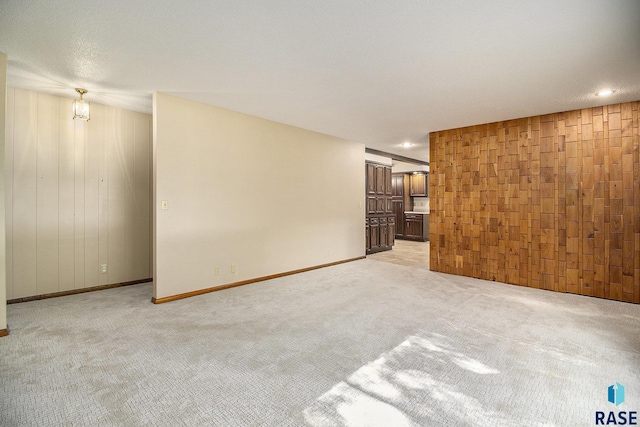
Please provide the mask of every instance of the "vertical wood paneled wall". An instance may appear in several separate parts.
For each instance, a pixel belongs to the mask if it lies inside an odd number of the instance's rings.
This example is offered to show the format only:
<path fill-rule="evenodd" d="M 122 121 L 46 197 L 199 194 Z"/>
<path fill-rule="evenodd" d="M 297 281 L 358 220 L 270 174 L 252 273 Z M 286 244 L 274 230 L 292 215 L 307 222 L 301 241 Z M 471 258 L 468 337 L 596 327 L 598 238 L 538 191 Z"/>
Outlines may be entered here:
<path fill-rule="evenodd" d="M 640 303 L 640 179 L 638 102 L 631 102 L 430 133 L 431 270 L 562 292 L 568 292 L 630 302 Z"/>
<path fill-rule="evenodd" d="M 95 104 L 91 104 L 91 121 L 72 120 L 71 99 L 12 88 L 8 88 L 7 106 L 6 177 L 7 205 L 7 299 L 12 299 L 143 279 L 151 277 L 151 115 Z M 100 273 L 102 264 L 107 264 L 107 274 Z"/>

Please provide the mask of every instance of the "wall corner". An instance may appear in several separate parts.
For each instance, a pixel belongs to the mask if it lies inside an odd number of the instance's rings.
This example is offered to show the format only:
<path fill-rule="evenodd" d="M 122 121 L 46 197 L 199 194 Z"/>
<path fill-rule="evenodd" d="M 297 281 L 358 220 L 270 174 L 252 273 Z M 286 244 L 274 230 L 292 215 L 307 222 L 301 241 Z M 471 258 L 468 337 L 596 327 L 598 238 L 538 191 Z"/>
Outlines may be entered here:
<path fill-rule="evenodd" d="M 7 321 L 6 284 L 6 241 L 5 226 L 6 222 L 5 215 L 5 155 L 6 121 L 7 72 L 7 55 L 0 53 L 0 182 L 0 223 L 4 225 L 0 229 L 0 337 L 8 335 Z"/>

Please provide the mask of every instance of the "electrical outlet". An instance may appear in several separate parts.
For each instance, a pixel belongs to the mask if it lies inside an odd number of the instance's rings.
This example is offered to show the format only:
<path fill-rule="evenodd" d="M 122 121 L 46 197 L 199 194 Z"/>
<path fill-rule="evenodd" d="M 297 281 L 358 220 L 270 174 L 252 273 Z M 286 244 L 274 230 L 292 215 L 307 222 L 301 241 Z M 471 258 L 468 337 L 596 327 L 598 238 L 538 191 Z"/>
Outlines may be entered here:
<path fill-rule="evenodd" d="M 217 276 L 221 275 L 220 274 L 220 267 L 218 266 L 216 266 L 214 270 L 214 274 Z"/>
<path fill-rule="evenodd" d="M 237 266 L 235 264 L 231 264 L 231 273 L 235 274 L 237 271 Z"/>
<path fill-rule="evenodd" d="M 101 267 L 101 274 L 106 274 L 107 272 L 107 264 L 102 264 Z"/>

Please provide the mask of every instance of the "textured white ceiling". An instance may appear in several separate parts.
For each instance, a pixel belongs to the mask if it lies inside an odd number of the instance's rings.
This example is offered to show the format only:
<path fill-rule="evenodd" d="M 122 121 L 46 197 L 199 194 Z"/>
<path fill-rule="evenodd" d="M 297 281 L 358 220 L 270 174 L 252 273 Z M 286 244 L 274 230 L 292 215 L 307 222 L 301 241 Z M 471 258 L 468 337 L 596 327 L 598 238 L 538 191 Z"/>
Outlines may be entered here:
<path fill-rule="evenodd" d="M 340 137 L 365 143 L 368 147 L 427 161 L 428 132 L 455 127 L 640 99 L 640 0 L 549 0 L 521 1 L 385 0 L 367 1 L 247 0 L 225 1 L 141 0 L 0 0 L 0 51 L 9 56 L 9 85 L 71 97 L 75 97 L 74 87 L 87 87 L 89 101 L 151 113 L 151 93 L 160 91 Z M 593 94 L 602 87 L 613 87 L 617 92 L 610 98 L 598 98 Z M 408 150 L 397 146 L 406 139 L 416 144 Z"/>

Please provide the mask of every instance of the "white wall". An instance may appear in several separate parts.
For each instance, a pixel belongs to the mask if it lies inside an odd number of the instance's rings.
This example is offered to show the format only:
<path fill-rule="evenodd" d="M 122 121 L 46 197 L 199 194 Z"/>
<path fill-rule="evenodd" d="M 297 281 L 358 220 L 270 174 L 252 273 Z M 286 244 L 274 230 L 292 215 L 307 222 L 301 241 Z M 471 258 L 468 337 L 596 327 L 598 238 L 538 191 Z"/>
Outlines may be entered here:
<path fill-rule="evenodd" d="M 5 223 L 5 160 L 6 115 L 6 96 L 7 88 L 6 84 L 7 68 L 7 56 L 0 53 L 0 175 L 1 179 L 0 186 L 0 224 Z M 7 329 L 6 312 L 6 233 L 4 227 L 0 227 L 0 331 Z"/>
<path fill-rule="evenodd" d="M 429 170 L 429 166 L 403 162 L 397 161 L 393 161 L 392 173 L 401 173 L 421 171 L 428 172 Z"/>
<path fill-rule="evenodd" d="M 11 299 L 95 286 L 151 278 L 151 115 L 91 103 L 91 121 L 72 120 L 70 99 L 9 87 L 7 111 L 6 174 L 7 208 L 7 297 Z M 107 274 L 101 274 L 101 264 L 107 264 Z"/>
<path fill-rule="evenodd" d="M 154 187 L 155 249 L 154 295 L 157 299 L 221 285 L 364 256 L 364 145 L 163 94 L 158 92 L 154 97 Z M 168 210 L 160 210 L 161 200 L 168 200 Z M 231 273 L 231 264 L 237 265 L 237 273 Z M 215 266 L 220 266 L 220 275 L 215 275 Z"/>
<path fill-rule="evenodd" d="M 365 161 L 375 162 L 378 163 L 391 166 L 393 164 L 393 160 L 391 158 L 373 154 L 369 153 L 365 153 Z"/>

